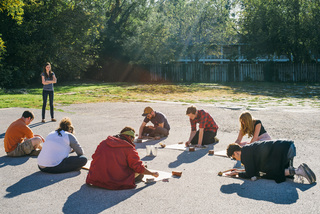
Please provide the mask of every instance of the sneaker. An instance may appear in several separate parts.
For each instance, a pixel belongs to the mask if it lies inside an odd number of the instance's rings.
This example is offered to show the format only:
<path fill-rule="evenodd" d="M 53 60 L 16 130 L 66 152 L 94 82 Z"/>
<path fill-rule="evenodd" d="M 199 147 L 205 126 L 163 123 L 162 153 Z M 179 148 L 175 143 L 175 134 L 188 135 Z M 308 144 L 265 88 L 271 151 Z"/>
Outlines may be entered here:
<path fill-rule="evenodd" d="M 302 165 L 307 173 L 311 175 L 313 183 L 312 181 L 313 184 L 316 180 L 316 177 L 313 171 L 309 168 L 307 164 L 303 163 L 302 164 Z"/>
<path fill-rule="evenodd" d="M 300 175 L 306 178 L 311 185 L 314 181 L 310 173 L 308 172 L 307 172 L 306 168 L 302 165 L 301 164 L 298 168 L 298 172 L 297 175 Z"/>
<path fill-rule="evenodd" d="M 45 119 L 41 119 L 43 120 L 40 122 L 45 123 Z"/>
<path fill-rule="evenodd" d="M 52 122 L 56 122 L 56 119 L 52 118 L 51 120 Z"/>

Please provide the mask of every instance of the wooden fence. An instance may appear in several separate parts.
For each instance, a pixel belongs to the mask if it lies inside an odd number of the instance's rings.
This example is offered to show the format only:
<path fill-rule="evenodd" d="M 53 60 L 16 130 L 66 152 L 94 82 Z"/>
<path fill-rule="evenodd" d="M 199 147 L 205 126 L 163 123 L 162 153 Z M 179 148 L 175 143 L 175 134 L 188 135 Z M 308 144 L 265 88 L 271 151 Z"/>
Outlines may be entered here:
<path fill-rule="evenodd" d="M 151 81 L 157 81 L 186 82 L 231 82 L 254 81 L 270 81 L 293 82 L 320 82 L 320 64 L 300 64 L 278 63 L 252 64 L 208 64 L 198 63 L 180 64 L 157 65 L 149 66 L 149 69 Z"/>

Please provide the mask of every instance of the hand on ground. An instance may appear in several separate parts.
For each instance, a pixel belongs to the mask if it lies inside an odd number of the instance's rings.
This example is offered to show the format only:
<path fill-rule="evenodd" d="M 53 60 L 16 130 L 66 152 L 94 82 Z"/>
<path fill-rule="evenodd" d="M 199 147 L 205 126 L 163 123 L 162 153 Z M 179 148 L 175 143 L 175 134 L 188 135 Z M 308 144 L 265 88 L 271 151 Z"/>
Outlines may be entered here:
<path fill-rule="evenodd" d="M 153 171 L 152 176 L 157 177 L 159 176 L 159 173 L 158 172 L 154 172 Z"/>

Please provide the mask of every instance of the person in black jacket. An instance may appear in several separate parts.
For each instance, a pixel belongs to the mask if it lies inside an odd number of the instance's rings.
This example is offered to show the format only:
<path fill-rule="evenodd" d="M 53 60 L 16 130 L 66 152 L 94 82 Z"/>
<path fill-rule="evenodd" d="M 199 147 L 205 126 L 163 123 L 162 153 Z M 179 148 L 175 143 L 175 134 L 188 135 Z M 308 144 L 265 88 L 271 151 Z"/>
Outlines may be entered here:
<path fill-rule="evenodd" d="M 271 140 L 269 141 L 261 141 L 250 144 L 242 147 L 234 143 L 229 145 L 227 149 L 227 156 L 239 161 L 243 164 L 245 168 L 245 172 L 241 172 L 231 171 L 225 175 L 232 176 L 237 175 L 242 178 L 250 178 L 253 180 L 263 172 L 263 178 L 272 179 L 279 183 L 286 181 L 286 177 L 291 177 L 295 175 L 300 175 L 306 178 L 310 184 L 316 182 L 316 177 L 312 170 L 306 164 L 302 164 L 297 168 L 292 167 L 293 159 L 296 154 L 296 150 L 293 141 L 287 140 Z"/>

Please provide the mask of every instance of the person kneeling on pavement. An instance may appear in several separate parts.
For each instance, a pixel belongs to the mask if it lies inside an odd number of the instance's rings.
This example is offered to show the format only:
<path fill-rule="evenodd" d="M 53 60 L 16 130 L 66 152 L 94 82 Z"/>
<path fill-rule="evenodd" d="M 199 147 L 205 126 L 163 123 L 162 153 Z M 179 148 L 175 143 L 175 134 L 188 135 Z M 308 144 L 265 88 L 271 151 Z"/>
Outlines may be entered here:
<path fill-rule="evenodd" d="M 142 180 L 144 174 L 151 175 L 155 177 L 159 176 L 158 172 L 152 172 L 146 169 L 139 157 L 133 142 L 135 137 L 135 130 L 130 127 L 125 127 L 119 134 L 114 136 L 110 136 L 99 144 L 95 152 L 92 156 L 92 160 L 88 175 L 87 174 L 86 182 L 88 185 L 92 185 L 112 190 L 131 189 L 136 187 L 136 183 Z"/>
<path fill-rule="evenodd" d="M 245 168 L 245 172 L 240 172 L 232 171 L 225 174 L 232 177 L 237 175 L 242 178 L 251 178 L 251 180 L 255 180 L 256 177 L 260 176 L 260 173 L 265 174 L 261 177 L 274 180 L 278 183 L 284 182 L 286 179 L 286 177 L 291 178 L 295 175 L 302 176 L 306 178 L 310 184 L 314 183 L 316 181 L 316 177 L 314 173 L 305 163 L 301 164 L 298 168 L 293 168 L 293 159 L 296 155 L 296 149 L 293 141 L 287 140 L 272 140 L 268 141 L 259 141 L 242 147 L 234 143 L 229 145 L 227 149 L 227 156 L 239 161 L 243 164 Z"/>

